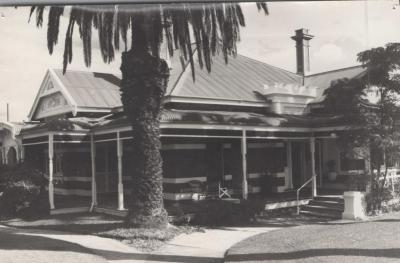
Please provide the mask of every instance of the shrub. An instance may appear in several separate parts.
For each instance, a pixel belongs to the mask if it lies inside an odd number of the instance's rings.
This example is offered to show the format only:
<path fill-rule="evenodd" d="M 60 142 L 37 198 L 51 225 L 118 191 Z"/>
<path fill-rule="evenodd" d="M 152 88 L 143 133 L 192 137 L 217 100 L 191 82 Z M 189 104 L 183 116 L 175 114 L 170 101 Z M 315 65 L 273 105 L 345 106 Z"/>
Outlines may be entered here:
<path fill-rule="evenodd" d="M 207 200 L 203 202 L 199 207 L 199 211 L 196 211 L 196 216 L 192 222 L 199 225 L 214 226 L 221 225 L 225 222 L 230 219 L 232 212 L 232 204 L 227 202 L 222 202 L 224 201 L 216 199 L 214 200 Z"/>
<path fill-rule="evenodd" d="M 197 211 L 192 223 L 199 225 L 212 226 L 226 226 L 237 225 L 247 223 L 255 219 L 256 214 L 262 211 L 263 206 L 256 200 L 241 200 L 240 203 L 236 203 L 218 199 L 214 200 L 208 200 L 204 201 L 202 207 Z"/>
<path fill-rule="evenodd" d="M 382 212 L 389 213 L 387 212 L 398 211 L 400 210 L 400 199 L 398 195 L 396 196 L 390 200 L 382 202 L 381 208 Z"/>
<path fill-rule="evenodd" d="M 399 209 L 399 193 L 395 191 L 392 191 L 391 187 L 385 186 L 382 190 L 380 184 L 376 181 L 374 181 L 370 192 L 366 195 L 367 211 L 371 213 L 376 211 L 383 212 L 388 212 Z M 381 193 L 378 191 L 382 191 Z"/>
<path fill-rule="evenodd" d="M 5 166 L 1 168 L 0 173 L 0 216 L 5 217 L 17 216 L 34 217 L 46 214 L 48 214 L 49 210 L 45 186 L 47 181 L 42 173 L 26 163 L 10 166 Z"/>
<path fill-rule="evenodd" d="M 347 177 L 346 182 L 345 181 L 347 191 L 366 191 L 366 187 L 368 183 L 369 179 L 369 178 L 367 175 L 363 174 L 352 174 L 347 176 L 345 177 Z"/>

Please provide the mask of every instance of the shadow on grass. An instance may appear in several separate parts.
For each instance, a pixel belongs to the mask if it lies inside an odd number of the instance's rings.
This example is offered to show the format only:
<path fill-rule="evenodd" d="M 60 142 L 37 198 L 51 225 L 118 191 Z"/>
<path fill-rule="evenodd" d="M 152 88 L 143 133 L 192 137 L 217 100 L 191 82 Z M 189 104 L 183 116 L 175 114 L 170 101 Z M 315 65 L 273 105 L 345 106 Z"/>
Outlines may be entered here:
<path fill-rule="evenodd" d="M 371 219 L 362 221 L 364 220 L 347 221 L 341 222 L 342 221 L 337 221 L 321 222 L 320 225 L 333 225 L 331 226 L 340 225 L 350 225 L 354 224 L 373 223 L 373 222 L 380 223 L 400 223 L 400 219 L 378 219 L 371 218 Z"/>
<path fill-rule="evenodd" d="M 270 222 L 266 223 L 262 223 L 242 224 L 231 225 L 221 226 L 206 226 L 207 229 L 224 230 L 235 231 L 239 231 L 239 228 L 246 228 L 250 229 L 255 228 L 284 228 L 297 226 L 301 226 L 302 224 L 287 223 L 275 222 Z"/>
<path fill-rule="evenodd" d="M 314 225 L 329 224 L 334 221 L 331 220 L 333 219 L 329 219 L 315 218 L 309 217 L 289 216 L 284 216 L 280 217 L 264 218 L 259 218 L 256 223 L 255 227 L 277 227 L 284 228 L 297 226 L 308 225 Z"/>
<path fill-rule="evenodd" d="M 278 260 L 297 260 L 315 257 L 338 256 L 356 256 L 373 257 L 396 258 L 400 258 L 400 249 L 396 248 L 384 249 L 357 249 L 335 248 L 327 248 L 323 249 L 312 249 L 289 252 L 271 253 L 240 254 L 230 254 L 225 257 L 225 262 L 257 261 Z"/>
<path fill-rule="evenodd" d="M 224 258 L 210 257 L 205 256 L 203 257 L 195 256 L 173 255 L 152 254 L 144 253 L 129 253 L 131 252 L 126 253 L 110 251 L 102 250 L 94 250 L 95 253 L 102 256 L 107 260 L 139 260 L 155 262 L 171 262 L 188 263 L 186 262 L 195 263 L 220 263 L 224 262 Z"/>
<path fill-rule="evenodd" d="M 398 222 L 396 223 L 400 222 L 400 219 L 379 219 L 377 220 L 371 220 L 374 222 Z"/>
<path fill-rule="evenodd" d="M 400 218 L 385 218 L 379 219 L 379 217 L 370 217 L 365 220 L 344 220 L 338 219 L 320 218 L 304 216 L 291 215 L 287 215 L 287 216 L 264 218 L 261 217 L 258 221 L 254 226 L 269 227 L 279 227 L 284 228 L 289 227 L 309 225 L 327 225 L 327 226 L 359 224 L 370 222 L 377 222 L 396 223 L 400 223 Z"/>

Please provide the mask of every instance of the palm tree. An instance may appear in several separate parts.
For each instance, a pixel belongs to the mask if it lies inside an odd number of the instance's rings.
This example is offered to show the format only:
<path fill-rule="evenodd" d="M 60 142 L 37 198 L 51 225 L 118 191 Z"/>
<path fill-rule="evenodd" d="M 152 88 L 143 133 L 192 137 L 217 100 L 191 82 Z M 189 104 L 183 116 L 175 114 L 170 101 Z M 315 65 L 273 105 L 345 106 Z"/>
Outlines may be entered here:
<path fill-rule="evenodd" d="M 163 42 L 167 46 L 170 57 L 174 55 L 174 49 L 179 49 L 182 57 L 191 64 L 193 80 L 195 80 L 194 61 L 193 54 L 195 49 L 200 67 L 211 71 L 212 57 L 220 51 L 228 63 L 228 55 L 236 55 L 236 44 L 240 39 L 240 27 L 246 25 L 240 5 L 236 3 L 198 4 L 187 4 L 142 5 L 72 6 L 69 11 L 69 23 L 66 31 L 63 64 L 64 73 L 72 59 L 72 40 L 75 24 L 78 28 L 83 47 L 85 66 L 90 66 L 92 53 L 91 41 L 93 28 L 97 30 L 101 53 L 104 62 L 109 63 L 114 59 L 115 51 L 120 49 L 120 40 L 122 40 L 125 50 L 122 54 L 121 70 L 122 74 L 121 89 L 121 98 L 124 111 L 132 126 L 133 146 L 133 160 L 135 167 L 132 176 L 133 181 L 129 209 L 128 221 L 132 226 L 147 227 L 165 227 L 167 223 L 167 214 L 163 206 L 162 175 L 162 160 L 160 152 L 160 115 L 163 107 L 162 100 L 168 84 L 169 68 L 165 60 L 160 57 L 160 46 Z M 58 40 L 60 18 L 66 11 L 64 7 L 52 6 L 48 11 L 47 41 L 49 53 L 52 54 L 54 46 Z M 42 27 L 45 6 L 36 6 L 31 8 L 31 16 L 36 13 L 36 26 Z M 257 3 L 257 8 L 268 14 L 266 3 Z M 127 50 L 129 36 L 131 36 L 130 49 Z"/>

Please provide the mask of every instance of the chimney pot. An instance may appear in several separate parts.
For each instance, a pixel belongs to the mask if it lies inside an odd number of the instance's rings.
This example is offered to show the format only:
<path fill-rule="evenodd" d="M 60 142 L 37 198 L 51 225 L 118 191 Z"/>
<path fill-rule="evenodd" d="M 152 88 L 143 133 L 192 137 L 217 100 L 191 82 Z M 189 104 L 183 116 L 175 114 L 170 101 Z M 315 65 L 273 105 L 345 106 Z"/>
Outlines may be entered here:
<path fill-rule="evenodd" d="M 295 35 L 291 37 L 296 43 L 296 54 L 297 70 L 297 74 L 303 75 L 304 76 L 306 72 L 310 70 L 309 51 L 309 40 L 311 40 L 314 36 L 311 35 L 307 32 L 310 30 L 302 28 L 295 31 Z"/>

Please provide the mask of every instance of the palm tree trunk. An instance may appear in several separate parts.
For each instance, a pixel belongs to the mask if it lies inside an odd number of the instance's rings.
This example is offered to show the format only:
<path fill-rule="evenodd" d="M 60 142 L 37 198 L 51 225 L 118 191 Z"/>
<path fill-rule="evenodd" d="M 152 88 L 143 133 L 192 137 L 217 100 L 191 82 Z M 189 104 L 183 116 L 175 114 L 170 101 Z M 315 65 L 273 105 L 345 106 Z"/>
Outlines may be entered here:
<path fill-rule="evenodd" d="M 131 196 L 129 200 L 129 210 L 128 223 L 133 226 L 150 228 L 154 227 L 161 228 L 166 227 L 168 222 L 166 213 L 163 203 L 162 170 L 162 160 L 160 152 L 161 145 L 160 138 L 160 117 L 162 109 L 162 99 L 165 93 L 169 76 L 169 68 L 167 64 L 163 59 L 153 56 L 148 52 L 141 49 L 133 49 L 123 53 L 122 58 L 121 70 L 122 72 L 121 95 L 124 111 L 132 126 L 133 145 L 133 157 L 134 169 L 132 172 Z"/>

